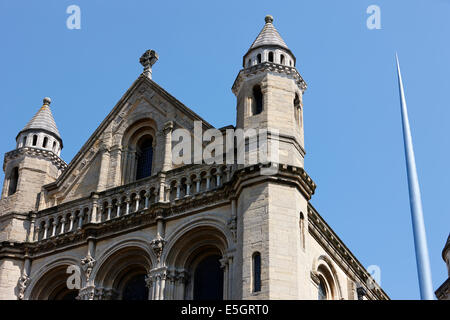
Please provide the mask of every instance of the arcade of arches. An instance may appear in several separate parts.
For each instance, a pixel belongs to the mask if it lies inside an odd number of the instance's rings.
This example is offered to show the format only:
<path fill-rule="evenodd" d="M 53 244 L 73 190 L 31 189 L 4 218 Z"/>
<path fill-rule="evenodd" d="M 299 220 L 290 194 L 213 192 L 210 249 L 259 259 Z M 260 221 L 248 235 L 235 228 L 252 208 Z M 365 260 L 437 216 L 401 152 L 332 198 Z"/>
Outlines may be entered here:
<path fill-rule="evenodd" d="M 219 231 L 210 227 L 199 227 L 186 233 L 174 242 L 167 255 L 161 257 L 160 263 L 150 248 L 150 244 L 146 246 L 142 243 L 132 243 L 123 245 L 104 253 L 87 274 L 81 264 L 81 290 L 68 289 L 67 281 L 70 275 L 66 272 L 71 263 L 65 263 L 51 268 L 43 274 L 35 284 L 30 286 L 30 299 L 47 300 L 93 299 L 104 300 L 153 300 L 167 299 L 222 300 L 227 293 L 224 289 L 224 284 L 229 282 L 227 269 L 228 258 L 226 264 L 222 257 L 226 255 L 227 242 L 225 236 Z"/>

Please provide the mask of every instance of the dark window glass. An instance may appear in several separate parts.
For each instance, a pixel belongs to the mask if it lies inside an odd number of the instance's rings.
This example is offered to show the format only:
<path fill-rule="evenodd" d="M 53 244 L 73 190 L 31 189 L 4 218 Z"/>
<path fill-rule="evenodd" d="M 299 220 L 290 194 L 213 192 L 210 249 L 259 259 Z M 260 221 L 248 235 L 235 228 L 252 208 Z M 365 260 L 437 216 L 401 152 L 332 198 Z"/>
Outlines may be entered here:
<path fill-rule="evenodd" d="M 253 292 L 257 292 L 261 291 L 261 256 L 259 252 L 258 252 L 253 255 Z"/>
<path fill-rule="evenodd" d="M 145 138 L 138 144 L 137 149 L 137 163 L 136 180 L 151 176 L 152 162 L 153 155 L 152 138 Z"/>
<path fill-rule="evenodd" d="M 269 52 L 268 58 L 269 62 L 273 62 L 274 60 L 273 52 Z"/>
<path fill-rule="evenodd" d="M 37 137 L 38 139 L 37 135 L 33 135 L 33 139 L 32 143 L 33 141 L 32 145 L 35 146 L 36 146 L 37 142 Z"/>
<path fill-rule="evenodd" d="M 26 145 L 27 138 L 25 135 L 23 138 L 23 147 L 27 146 Z"/>
<path fill-rule="evenodd" d="M 253 113 L 254 114 L 258 114 L 262 112 L 263 106 L 263 97 L 261 89 L 259 85 L 256 85 L 253 89 L 254 106 Z"/>
<path fill-rule="evenodd" d="M 318 290 L 318 300 L 327 300 L 327 298 L 326 287 L 323 279 L 321 277 L 320 280 Z"/>
<path fill-rule="evenodd" d="M 261 54 L 258 54 L 257 57 L 257 62 L 260 63 L 261 63 Z"/>
<path fill-rule="evenodd" d="M 194 276 L 194 300 L 223 300 L 223 271 L 220 266 L 219 256 L 213 255 L 205 258 L 199 263 L 195 271 Z"/>
<path fill-rule="evenodd" d="M 281 55 L 280 58 L 280 63 L 283 64 L 285 63 L 285 59 L 284 55 Z"/>
<path fill-rule="evenodd" d="M 126 284 L 124 288 L 122 296 L 122 300 L 148 300 L 148 289 L 146 286 L 145 279 L 145 275 L 143 274 L 141 275 L 137 275 L 131 278 Z"/>
<path fill-rule="evenodd" d="M 43 148 L 46 148 L 48 143 L 48 138 L 46 137 L 44 137 L 43 144 Z"/>
<path fill-rule="evenodd" d="M 19 172 L 17 167 L 16 167 L 12 170 L 9 183 L 8 195 L 11 195 L 15 193 L 17 189 L 18 180 L 19 176 Z"/>

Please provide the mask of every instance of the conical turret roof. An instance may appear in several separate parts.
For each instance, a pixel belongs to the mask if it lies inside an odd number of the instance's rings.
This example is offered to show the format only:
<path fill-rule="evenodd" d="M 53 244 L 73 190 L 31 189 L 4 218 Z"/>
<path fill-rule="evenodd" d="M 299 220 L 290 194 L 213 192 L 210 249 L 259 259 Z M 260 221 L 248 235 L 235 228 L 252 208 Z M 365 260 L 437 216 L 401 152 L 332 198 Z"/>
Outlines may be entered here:
<path fill-rule="evenodd" d="M 263 46 L 278 46 L 290 50 L 276 29 L 273 24 L 273 17 L 269 15 L 265 17 L 265 24 L 263 28 L 251 46 L 249 51 L 256 48 Z"/>
<path fill-rule="evenodd" d="M 61 137 L 57 127 L 51 111 L 50 106 L 51 101 L 50 98 L 44 98 L 43 105 L 37 112 L 33 117 L 21 131 L 22 132 L 29 130 L 41 130 L 46 131 L 54 135 L 61 140 Z"/>

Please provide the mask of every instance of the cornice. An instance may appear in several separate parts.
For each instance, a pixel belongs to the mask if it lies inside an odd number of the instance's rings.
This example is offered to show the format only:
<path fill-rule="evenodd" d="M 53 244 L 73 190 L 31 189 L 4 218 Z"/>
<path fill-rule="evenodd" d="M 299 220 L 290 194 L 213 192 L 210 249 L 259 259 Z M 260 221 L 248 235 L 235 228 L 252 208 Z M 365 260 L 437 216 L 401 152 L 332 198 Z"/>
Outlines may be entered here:
<path fill-rule="evenodd" d="M 303 94 L 307 87 L 306 83 L 303 79 L 296 68 L 275 63 L 271 62 L 264 62 L 241 70 L 235 80 L 232 87 L 232 91 L 236 96 L 239 91 L 240 86 L 245 79 L 249 77 L 257 74 L 270 72 L 273 73 L 284 74 L 288 76 L 293 77 Z"/>
<path fill-rule="evenodd" d="M 31 147 L 21 147 L 23 148 L 16 149 L 6 153 L 4 159 L 3 171 L 5 170 L 5 166 L 7 162 L 15 159 L 21 156 L 26 155 L 32 157 L 41 157 L 46 159 L 50 161 L 60 170 L 66 170 L 67 166 L 66 162 L 63 160 L 52 151 Z"/>
<path fill-rule="evenodd" d="M 450 276 L 435 292 L 436 297 L 440 300 L 443 300 L 449 297 L 450 297 Z"/>
<path fill-rule="evenodd" d="M 340 265 L 343 270 L 347 270 L 347 272 L 353 274 L 353 277 L 357 277 L 362 284 L 365 284 L 367 280 L 372 279 L 371 284 L 372 282 L 375 288 L 367 288 L 371 295 L 381 300 L 388 300 L 389 298 L 382 288 L 373 280 L 371 276 L 364 267 L 357 259 L 328 225 L 311 204 L 308 203 L 308 221 L 309 231 L 314 238 L 333 256 L 335 261 Z"/>

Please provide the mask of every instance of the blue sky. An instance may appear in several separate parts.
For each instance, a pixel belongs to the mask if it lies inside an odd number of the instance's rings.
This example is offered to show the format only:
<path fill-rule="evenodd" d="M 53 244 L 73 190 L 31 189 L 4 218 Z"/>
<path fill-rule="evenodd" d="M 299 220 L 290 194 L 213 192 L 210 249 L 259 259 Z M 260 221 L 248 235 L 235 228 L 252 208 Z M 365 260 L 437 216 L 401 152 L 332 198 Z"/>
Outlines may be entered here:
<path fill-rule="evenodd" d="M 420 181 L 432 270 L 434 290 L 448 277 L 441 252 L 450 230 L 449 121 L 448 94 L 450 86 L 450 43 L 447 38 L 450 33 L 450 0 L 349 1 L 142 1 L 44 1 L 0 0 L 0 84 L 2 117 L 0 151 L 4 153 L 14 148 L 16 135 L 39 108 L 44 96 L 52 97 L 52 110 L 64 142 L 63 159 L 69 162 L 143 69 L 138 58 L 147 48 L 156 50 L 160 57 L 153 69 L 153 79 L 182 102 L 217 127 L 235 123 L 235 98 L 231 91 L 232 84 L 241 67 L 243 56 L 263 26 L 266 13 L 274 16 L 274 24 L 297 59 L 297 67 L 308 85 L 304 98 L 304 118 L 306 151 L 305 168 L 318 186 L 311 202 L 356 256 L 365 266 L 378 265 L 381 269 L 381 285 L 392 299 L 418 299 L 419 294 L 410 215 L 394 54 L 398 52 L 402 69 Z M 81 30 L 66 29 L 66 8 L 73 3 L 81 7 Z M 373 3 L 381 7 L 381 30 L 370 30 L 366 27 L 367 7 Z"/>

